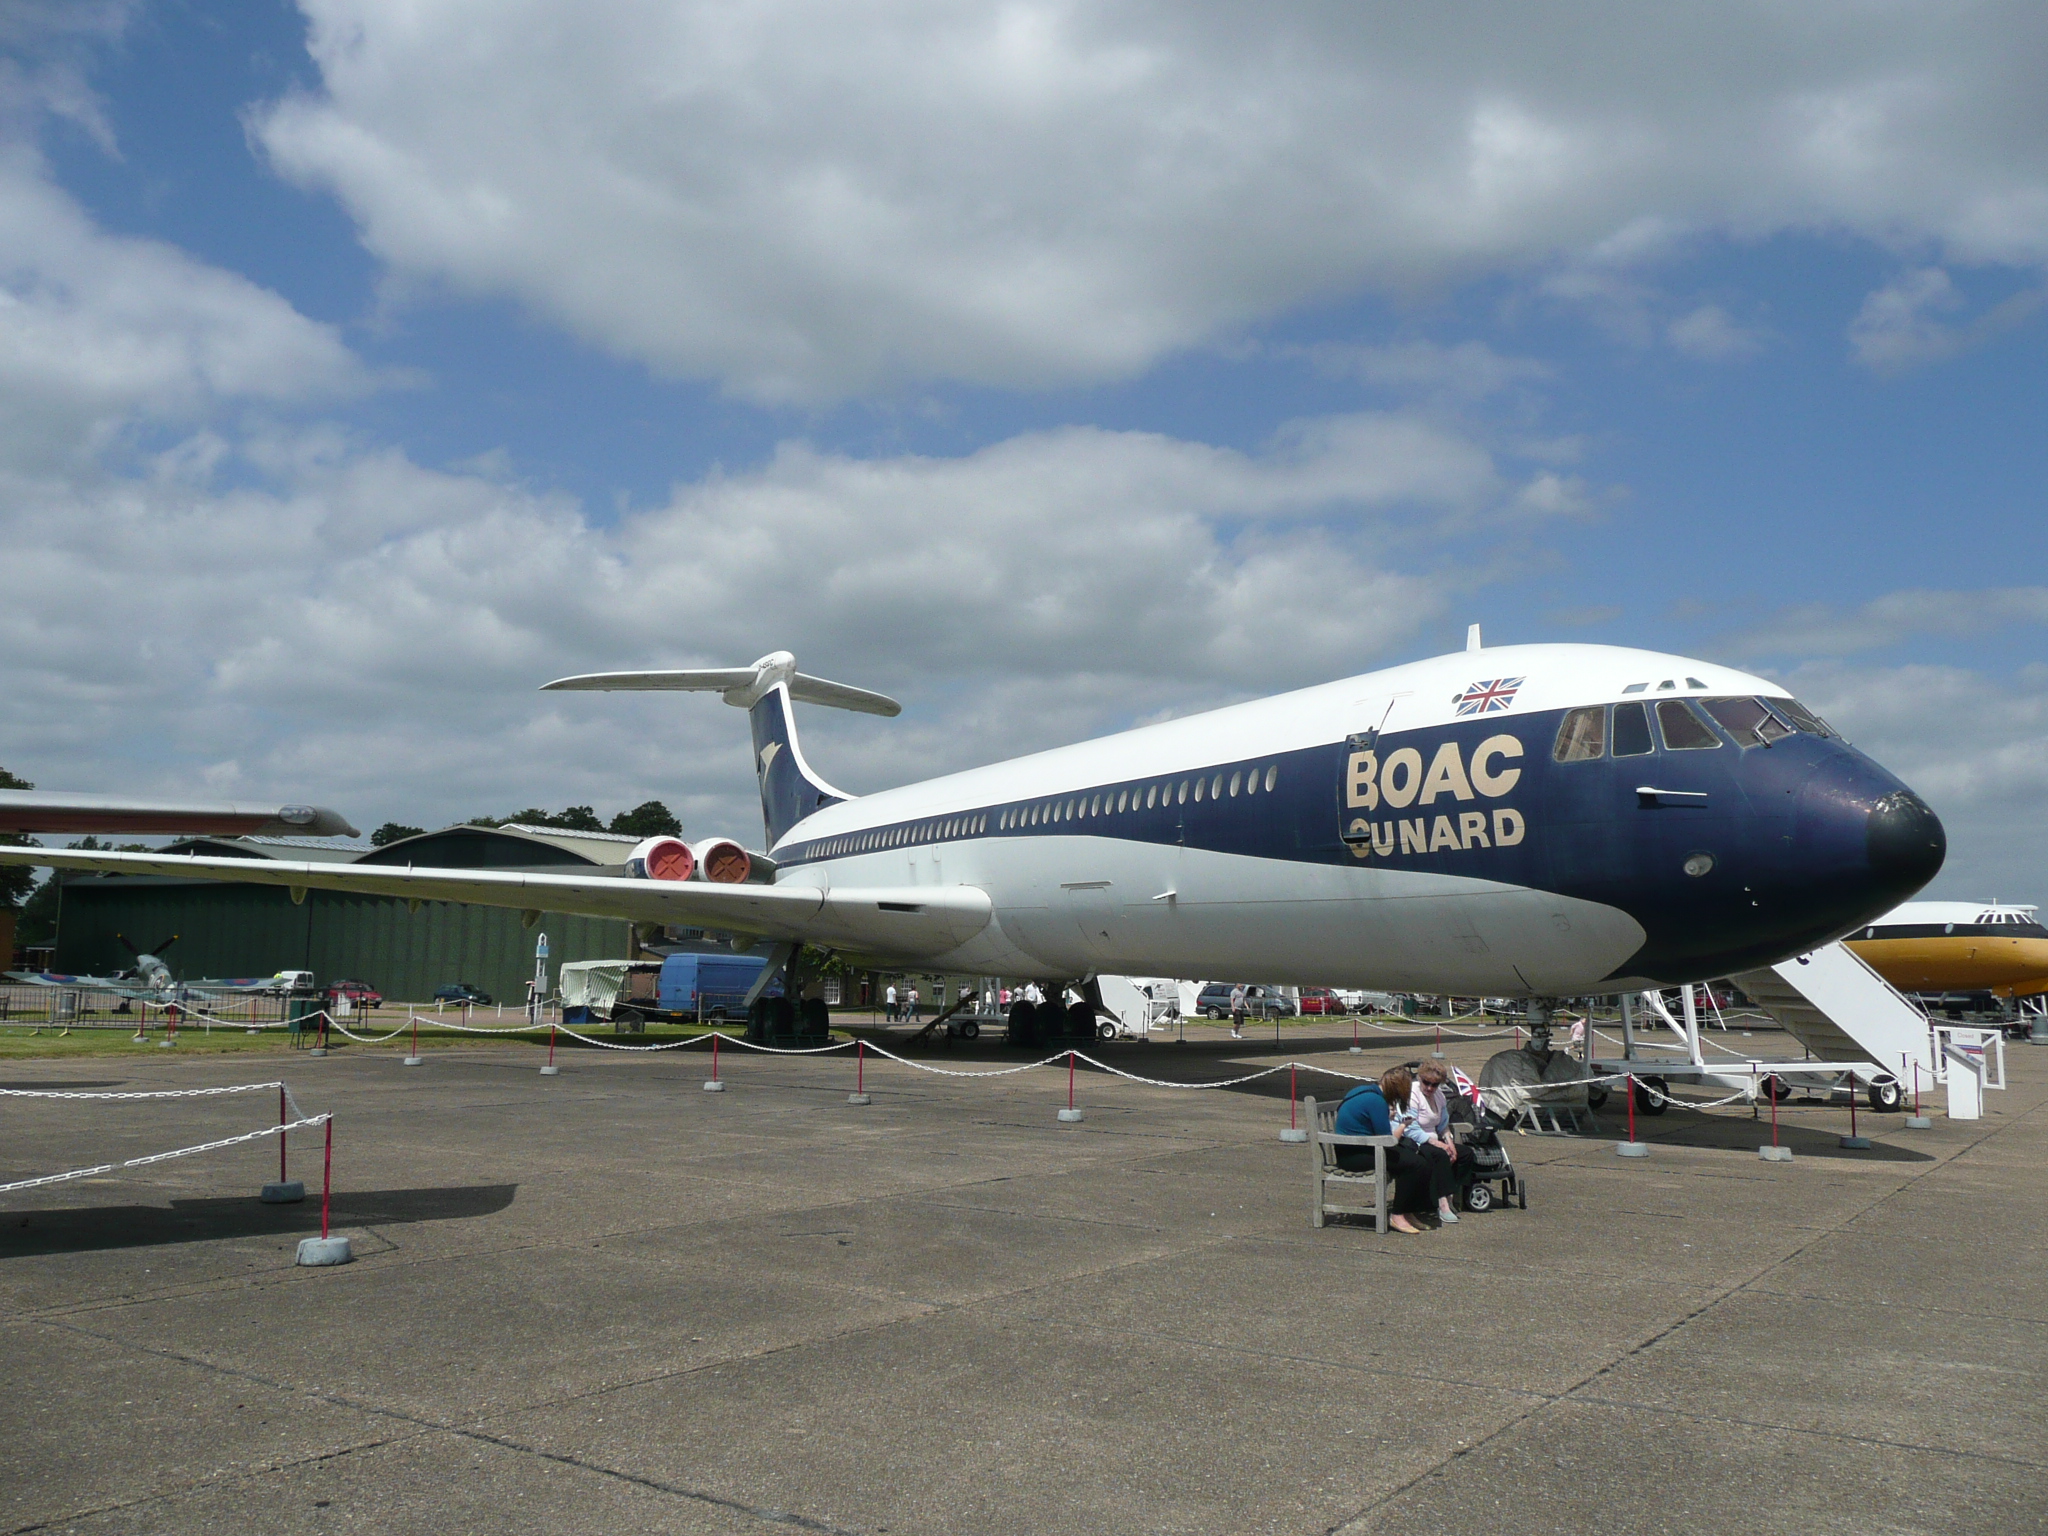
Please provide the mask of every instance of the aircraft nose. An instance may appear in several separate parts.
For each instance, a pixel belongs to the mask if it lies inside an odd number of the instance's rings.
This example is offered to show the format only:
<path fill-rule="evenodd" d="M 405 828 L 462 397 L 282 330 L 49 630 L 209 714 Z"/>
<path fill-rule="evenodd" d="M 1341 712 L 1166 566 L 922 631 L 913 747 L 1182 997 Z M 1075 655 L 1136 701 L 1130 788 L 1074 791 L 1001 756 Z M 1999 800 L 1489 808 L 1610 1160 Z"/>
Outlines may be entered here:
<path fill-rule="evenodd" d="M 1936 814 L 1913 791 L 1901 789 L 1881 797 L 1869 811 L 1865 836 L 1868 862 L 1873 876 L 1904 896 L 1920 889 L 1939 871 L 1946 857 L 1946 834 Z"/>

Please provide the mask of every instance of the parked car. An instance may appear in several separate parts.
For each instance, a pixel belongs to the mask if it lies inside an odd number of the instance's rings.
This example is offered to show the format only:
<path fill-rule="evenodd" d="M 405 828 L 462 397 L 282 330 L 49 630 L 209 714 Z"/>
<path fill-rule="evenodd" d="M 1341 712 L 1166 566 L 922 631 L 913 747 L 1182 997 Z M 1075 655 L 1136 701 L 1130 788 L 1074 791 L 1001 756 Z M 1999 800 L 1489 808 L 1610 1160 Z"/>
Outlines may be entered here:
<path fill-rule="evenodd" d="M 1335 1015 L 1348 1014 L 1351 1010 L 1344 1000 L 1329 988 L 1302 987 L 1299 994 L 1299 1010 L 1302 1015 Z"/>
<path fill-rule="evenodd" d="M 367 982 L 350 979 L 337 979 L 329 983 L 324 992 L 324 1000 L 331 1006 L 343 997 L 347 997 L 353 1008 L 368 1009 L 380 1007 L 384 1000 L 382 994 Z"/>
<path fill-rule="evenodd" d="M 433 1000 L 438 1003 L 465 1004 L 484 1006 L 492 1005 L 495 1000 L 481 989 L 470 983 L 461 982 L 444 985 L 436 990 Z"/>
<path fill-rule="evenodd" d="M 1276 986 L 1246 985 L 1244 989 L 1247 1016 L 1265 1019 L 1294 1016 L 1297 1010 L 1292 1002 Z M 1198 1011 L 1210 1019 L 1225 1019 L 1231 1015 L 1231 997 L 1239 983 L 1212 983 L 1204 987 L 1197 1000 Z"/>

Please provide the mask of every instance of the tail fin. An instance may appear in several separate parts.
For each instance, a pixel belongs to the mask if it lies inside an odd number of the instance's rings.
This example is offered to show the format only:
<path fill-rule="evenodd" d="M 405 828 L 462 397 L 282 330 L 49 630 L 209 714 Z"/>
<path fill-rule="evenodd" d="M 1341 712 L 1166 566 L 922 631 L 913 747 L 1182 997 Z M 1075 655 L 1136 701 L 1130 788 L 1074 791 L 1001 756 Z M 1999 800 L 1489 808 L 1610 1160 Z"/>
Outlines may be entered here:
<path fill-rule="evenodd" d="M 772 849 L 791 827 L 823 807 L 853 798 L 819 779 L 804 759 L 796 736 L 788 684 L 777 682 L 749 709 L 752 738 L 768 848 Z"/>
<path fill-rule="evenodd" d="M 545 690 L 610 691 L 718 691 L 727 703 L 748 709 L 767 840 L 770 848 L 793 826 L 822 807 L 854 798 L 822 781 L 805 762 L 796 735 L 791 705 L 793 699 L 892 717 L 902 712 L 898 702 L 873 692 L 798 673 L 792 653 L 776 651 L 747 668 L 592 674 L 561 679 L 545 685 Z"/>

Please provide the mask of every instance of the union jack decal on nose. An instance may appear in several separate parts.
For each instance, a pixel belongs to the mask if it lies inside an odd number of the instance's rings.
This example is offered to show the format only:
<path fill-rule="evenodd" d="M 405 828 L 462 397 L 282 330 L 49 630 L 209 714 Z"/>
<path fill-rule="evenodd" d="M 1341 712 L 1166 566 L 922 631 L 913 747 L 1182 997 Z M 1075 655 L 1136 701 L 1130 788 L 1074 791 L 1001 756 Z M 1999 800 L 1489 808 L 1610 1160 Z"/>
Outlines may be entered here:
<path fill-rule="evenodd" d="M 1503 711 L 1509 707 L 1518 689 L 1524 681 L 1523 676 L 1476 682 L 1452 698 L 1458 716 L 1467 716 Z"/>

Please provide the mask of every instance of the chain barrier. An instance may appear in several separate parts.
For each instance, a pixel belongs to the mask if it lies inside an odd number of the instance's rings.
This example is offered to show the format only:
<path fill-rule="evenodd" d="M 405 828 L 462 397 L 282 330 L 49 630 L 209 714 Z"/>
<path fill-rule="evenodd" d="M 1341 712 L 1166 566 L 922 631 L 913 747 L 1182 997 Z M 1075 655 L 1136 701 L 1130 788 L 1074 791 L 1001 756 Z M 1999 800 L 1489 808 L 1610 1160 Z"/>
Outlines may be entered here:
<path fill-rule="evenodd" d="M 330 1112 L 192 1146 L 40 1177 L 0 1184 L 0 1193 L 35 1188 L 106 1173 L 145 1166 L 199 1153 L 219 1150 L 302 1129 L 324 1125 L 333 1118 Z"/>

